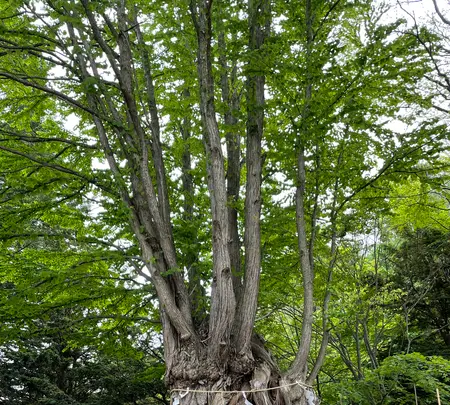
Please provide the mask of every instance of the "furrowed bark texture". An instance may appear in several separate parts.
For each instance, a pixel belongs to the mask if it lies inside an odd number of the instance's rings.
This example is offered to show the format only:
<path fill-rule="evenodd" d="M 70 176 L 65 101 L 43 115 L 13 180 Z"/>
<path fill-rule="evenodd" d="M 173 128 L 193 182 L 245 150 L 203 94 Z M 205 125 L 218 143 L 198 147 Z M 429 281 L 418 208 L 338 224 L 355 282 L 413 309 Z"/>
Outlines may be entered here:
<path fill-rule="evenodd" d="M 265 79 L 264 75 L 254 75 L 251 71 L 258 69 L 252 63 L 248 67 L 247 87 L 246 91 L 247 107 L 246 165 L 247 169 L 246 184 L 244 245 L 245 249 L 245 267 L 244 286 L 241 300 L 240 300 L 236 319 L 237 325 L 236 347 L 238 351 L 244 355 L 249 355 L 250 342 L 256 313 L 261 263 L 261 234 L 260 230 L 262 165 L 261 146 L 263 134 L 264 110 L 264 89 Z M 270 16 L 269 1 L 257 2 L 250 0 L 248 4 L 249 34 L 249 48 L 250 52 L 260 51 L 269 32 Z M 266 25 L 261 26 L 261 18 Z M 259 59 L 257 63 L 263 63 Z"/>
<path fill-rule="evenodd" d="M 241 139 L 239 132 L 236 128 L 238 121 L 235 115 L 240 106 L 240 97 L 235 87 L 230 93 L 230 82 L 232 87 L 236 86 L 236 62 L 232 61 L 231 75 L 228 73 L 230 69 L 227 63 L 225 35 L 221 30 L 218 37 L 218 42 L 220 54 L 219 59 L 222 71 L 220 78 L 222 101 L 227 107 L 224 116 L 224 122 L 228 129 L 226 133 L 226 147 L 228 160 L 226 176 L 227 182 L 228 218 L 229 242 L 229 250 L 232 274 L 233 285 L 236 302 L 240 300 L 242 289 L 241 258 L 240 250 L 241 246 L 238 227 L 238 212 L 236 206 L 239 198 L 241 167 L 240 168 L 241 149 L 240 145 Z"/>
<path fill-rule="evenodd" d="M 191 124 L 190 119 L 187 114 L 183 119 L 180 128 L 181 135 L 184 142 L 182 158 L 182 182 L 184 202 L 183 205 L 183 219 L 188 224 L 194 220 L 194 188 L 193 177 L 191 171 L 192 170 L 190 144 L 191 134 Z M 192 306 L 192 316 L 197 327 L 201 325 L 205 318 L 204 305 L 202 301 L 206 295 L 205 290 L 201 283 L 203 277 L 199 272 L 198 263 L 199 259 L 197 249 L 189 247 L 182 253 L 186 256 L 185 263 L 187 268 L 188 278 L 188 288 Z M 191 226 L 190 237 L 194 244 L 198 239 L 197 229 Z M 187 88 L 183 90 L 183 97 L 186 101 L 190 96 L 190 92 Z"/>
<path fill-rule="evenodd" d="M 198 43 L 197 66 L 200 89 L 200 110 L 204 134 L 208 173 L 208 183 L 210 195 L 212 219 L 213 267 L 213 279 L 211 295 L 211 308 L 210 313 L 208 357 L 211 362 L 220 362 L 220 358 L 228 354 L 231 327 L 234 317 L 236 305 L 231 274 L 231 265 L 228 247 L 228 231 L 227 198 L 224 163 L 214 101 L 214 83 L 212 75 L 211 60 L 211 1 L 201 0 L 197 2 L 191 2 L 191 14 L 196 29 Z"/>

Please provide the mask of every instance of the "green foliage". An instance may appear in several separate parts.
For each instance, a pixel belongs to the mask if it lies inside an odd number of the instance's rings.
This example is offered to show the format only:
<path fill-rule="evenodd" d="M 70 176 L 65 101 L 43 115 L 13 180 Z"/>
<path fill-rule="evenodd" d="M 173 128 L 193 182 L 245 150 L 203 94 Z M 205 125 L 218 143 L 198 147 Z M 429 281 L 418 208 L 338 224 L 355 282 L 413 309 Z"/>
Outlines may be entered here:
<path fill-rule="evenodd" d="M 450 279 L 449 274 L 450 264 L 448 252 L 450 251 L 449 234 L 435 229 L 430 229 L 418 229 L 414 231 L 404 231 L 402 235 L 402 242 L 395 251 L 392 247 L 388 250 L 393 267 L 393 273 L 391 277 L 391 288 L 398 289 L 403 293 L 395 300 L 399 313 L 407 316 L 405 322 L 409 323 L 406 337 L 410 342 L 411 350 L 450 357 L 450 331 L 449 327 L 450 289 Z M 428 344 L 431 337 L 435 341 L 433 345 Z"/>
<path fill-rule="evenodd" d="M 375 404 L 410 404 L 415 403 L 415 391 L 417 396 L 418 404 L 437 404 L 436 390 L 438 388 L 442 404 L 450 399 L 450 362 L 440 357 L 426 357 L 418 353 L 413 353 L 405 355 L 396 355 L 386 358 L 377 369 L 367 373 L 364 379 L 356 382 L 345 382 L 338 384 L 331 384 L 323 388 L 324 402 L 329 403 L 354 404 L 364 405 Z"/>

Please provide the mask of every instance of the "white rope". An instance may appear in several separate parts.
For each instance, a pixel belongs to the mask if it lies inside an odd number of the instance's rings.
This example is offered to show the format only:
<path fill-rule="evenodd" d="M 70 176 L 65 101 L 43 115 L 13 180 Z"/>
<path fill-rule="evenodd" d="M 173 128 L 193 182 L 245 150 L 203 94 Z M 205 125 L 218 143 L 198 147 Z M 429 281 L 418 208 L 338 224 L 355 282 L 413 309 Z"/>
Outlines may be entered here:
<path fill-rule="evenodd" d="M 229 394 L 244 393 L 249 393 L 264 392 L 288 387 L 296 385 L 304 386 L 303 387 L 312 389 L 313 387 L 298 381 L 293 383 L 274 387 L 270 387 L 258 389 L 244 390 L 234 390 L 230 391 L 222 390 L 213 390 L 187 389 L 172 389 L 171 392 L 184 392 L 183 396 L 190 392 L 195 393 L 222 393 L 222 395 L 225 393 Z"/>

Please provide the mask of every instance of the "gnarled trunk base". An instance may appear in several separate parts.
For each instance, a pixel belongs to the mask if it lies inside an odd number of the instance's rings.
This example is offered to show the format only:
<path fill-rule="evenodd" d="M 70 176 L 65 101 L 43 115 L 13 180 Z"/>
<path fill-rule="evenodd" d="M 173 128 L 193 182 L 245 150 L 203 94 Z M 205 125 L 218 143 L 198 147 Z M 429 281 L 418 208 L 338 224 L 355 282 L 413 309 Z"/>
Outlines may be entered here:
<path fill-rule="evenodd" d="M 176 359 L 172 358 L 172 367 L 167 374 L 167 382 L 172 390 L 172 405 L 179 405 L 317 405 L 319 402 L 312 389 L 308 388 L 300 382 L 289 380 L 282 377 L 276 365 L 270 355 L 258 341 L 253 338 L 252 353 L 247 356 L 238 355 L 228 348 L 223 354 L 222 363 L 208 364 L 206 350 L 196 351 L 181 350 L 176 353 Z"/>

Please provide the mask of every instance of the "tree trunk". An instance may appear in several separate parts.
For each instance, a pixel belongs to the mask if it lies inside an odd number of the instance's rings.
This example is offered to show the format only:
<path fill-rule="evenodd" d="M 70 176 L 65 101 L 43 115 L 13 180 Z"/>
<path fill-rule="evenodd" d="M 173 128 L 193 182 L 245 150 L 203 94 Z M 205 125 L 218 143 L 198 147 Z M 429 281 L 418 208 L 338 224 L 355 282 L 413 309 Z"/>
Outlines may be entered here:
<path fill-rule="evenodd" d="M 208 404 L 227 405 L 249 404 L 258 405 L 315 405 L 319 402 L 313 391 L 305 385 L 282 376 L 276 364 L 264 346 L 260 337 L 254 333 L 251 344 L 252 355 L 255 360 L 253 368 L 243 373 L 241 367 L 241 357 L 230 348 L 230 354 L 223 364 L 219 366 L 208 361 L 208 351 L 205 346 L 200 352 L 187 352 L 193 348 L 188 346 L 185 350 L 181 349 L 174 354 L 175 364 L 171 369 L 171 373 L 168 377 L 168 384 L 172 391 L 171 399 L 173 404 L 190 405 L 204 405 Z"/>

